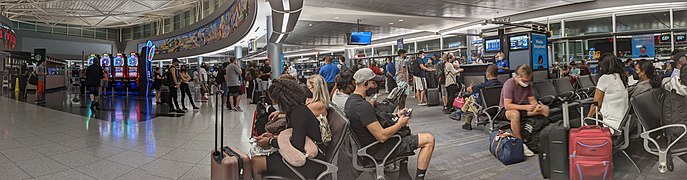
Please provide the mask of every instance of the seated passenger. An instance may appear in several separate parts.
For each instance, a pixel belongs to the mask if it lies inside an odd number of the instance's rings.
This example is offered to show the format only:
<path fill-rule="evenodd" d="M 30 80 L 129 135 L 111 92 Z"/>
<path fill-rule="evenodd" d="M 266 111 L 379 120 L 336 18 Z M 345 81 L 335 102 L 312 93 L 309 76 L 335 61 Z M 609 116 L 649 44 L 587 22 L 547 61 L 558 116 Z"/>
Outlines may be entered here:
<path fill-rule="evenodd" d="M 476 102 L 479 103 L 481 101 L 479 97 L 480 90 L 487 87 L 497 86 L 504 85 L 497 78 L 498 73 L 497 75 L 498 70 L 496 66 L 492 64 L 487 66 L 486 75 L 487 81 L 476 85 L 472 85 L 468 87 L 467 87 L 466 91 L 471 94 L 473 94 L 476 99 Z M 471 124 L 472 120 L 471 113 L 466 113 L 465 122 L 465 124 L 461 127 L 464 129 L 468 130 L 472 130 Z"/>
<path fill-rule="evenodd" d="M 353 75 L 354 73 L 352 70 L 348 69 L 343 71 L 338 75 L 335 77 L 336 84 L 334 92 L 335 92 L 332 97 L 332 101 L 342 113 L 343 112 L 345 111 L 345 106 L 346 102 L 349 97 L 350 94 L 354 91 L 355 87 L 353 79 Z"/>
<path fill-rule="evenodd" d="M 630 96 L 634 96 L 650 90 L 654 88 L 658 88 L 662 86 L 661 85 L 662 75 L 657 74 L 652 62 L 647 60 L 639 60 L 635 65 L 635 75 L 634 79 L 640 80 L 636 85 L 629 87 L 629 92 Z"/>
<path fill-rule="evenodd" d="M 377 82 L 383 78 L 376 75 L 369 68 L 362 68 L 354 74 L 355 85 L 355 90 L 350 96 L 346 104 L 345 114 L 349 118 L 351 131 L 363 147 L 378 141 L 383 143 L 369 149 L 368 152 L 378 160 L 382 160 L 387 153 L 392 149 L 395 143 L 384 143 L 397 133 L 403 127 L 407 125 L 410 117 L 405 115 L 407 109 L 403 109 L 398 112 L 397 123 L 384 129 L 376 117 L 373 106 L 363 98 L 368 95 L 366 91 L 376 88 Z M 423 133 L 415 135 L 410 135 L 403 137 L 399 145 L 388 159 L 393 159 L 399 155 L 413 153 L 415 149 L 420 149 L 418 156 L 416 179 L 424 179 L 435 145 L 435 138 L 430 134 Z M 407 162 L 402 161 L 401 167 L 407 167 Z"/>
<path fill-rule="evenodd" d="M 306 102 L 307 107 L 311 110 L 316 117 L 322 116 L 326 117 L 327 113 L 328 105 L 330 101 L 326 83 L 324 82 L 324 78 L 319 75 L 313 75 L 308 78 L 306 84 L 309 91 L 313 94 L 312 97 L 307 99 Z"/>
<path fill-rule="evenodd" d="M 320 150 L 325 148 L 322 141 L 319 122 L 315 116 L 305 104 L 306 98 L 303 88 L 300 87 L 296 81 L 289 80 L 275 79 L 269 89 L 269 97 L 278 104 L 282 112 L 286 113 L 287 124 L 287 128 L 293 128 L 291 140 L 292 146 L 301 152 L 305 152 L 305 147 L 306 137 L 313 140 Z M 282 156 L 278 151 L 268 156 L 254 156 L 251 160 L 253 171 L 253 175 L 256 180 L 262 180 L 262 173 L 272 174 L 290 177 L 296 177 L 290 169 L 284 163 Z M 311 178 L 316 177 L 319 173 L 324 171 L 324 167 L 316 163 L 310 161 L 306 161 L 305 165 L 295 168 L 305 176 Z M 277 141 L 278 136 L 274 136 L 268 133 L 266 133 L 256 138 L 258 145 L 264 149 L 269 149 L 269 147 L 279 148 Z M 325 155 L 319 152 L 316 158 L 322 160 L 324 159 Z"/>
<path fill-rule="evenodd" d="M 505 113 L 500 113 L 502 119 L 508 119 L 511 123 L 511 128 L 515 137 L 522 139 L 521 126 L 521 119 L 534 116 L 541 115 L 548 117 L 549 115 L 549 106 L 539 104 L 534 94 L 533 88 L 530 84 L 532 73 L 531 68 L 527 65 L 521 65 L 516 68 L 516 76 L 507 80 L 503 85 L 500 100 L 500 107 L 504 108 Z M 530 157 L 535 155 L 527 146 L 523 145 L 524 147 L 525 156 Z"/>
<path fill-rule="evenodd" d="M 624 117 L 629 107 L 629 100 L 627 86 L 628 86 L 627 77 L 625 77 L 626 73 L 620 60 L 610 53 L 607 53 L 601 56 L 598 67 L 600 76 L 598 80 L 594 97 L 594 101 L 601 107 L 597 111 L 601 113 L 601 118 L 611 126 L 614 128 L 618 128 L 621 121 Z M 596 117 L 595 111 L 589 111 L 588 117 Z M 595 109 L 594 103 L 589 109 Z"/>

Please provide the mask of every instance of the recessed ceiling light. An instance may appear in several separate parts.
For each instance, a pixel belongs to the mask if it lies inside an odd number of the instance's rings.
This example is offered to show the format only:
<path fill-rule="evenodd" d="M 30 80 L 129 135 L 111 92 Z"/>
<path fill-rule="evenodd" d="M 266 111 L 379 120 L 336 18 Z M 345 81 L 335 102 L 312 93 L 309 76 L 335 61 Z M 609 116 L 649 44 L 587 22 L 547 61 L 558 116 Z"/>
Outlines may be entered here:
<path fill-rule="evenodd" d="M 391 22 L 388 24 L 392 25 L 395 23 Z"/>
<path fill-rule="evenodd" d="M 312 27 L 312 24 L 309 24 L 310 27 Z"/>
<path fill-rule="evenodd" d="M 340 19 L 340 17 L 333 17 L 336 19 Z"/>
<path fill-rule="evenodd" d="M 401 22 L 405 21 L 402 19 L 397 20 L 400 22 Z"/>

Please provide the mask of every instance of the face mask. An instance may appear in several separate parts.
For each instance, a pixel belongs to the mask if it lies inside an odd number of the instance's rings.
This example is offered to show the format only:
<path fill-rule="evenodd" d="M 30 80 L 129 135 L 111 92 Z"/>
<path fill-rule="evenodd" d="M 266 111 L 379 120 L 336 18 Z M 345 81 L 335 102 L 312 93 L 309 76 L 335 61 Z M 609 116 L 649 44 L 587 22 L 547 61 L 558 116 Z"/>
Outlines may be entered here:
<path fill-rule="evenodd" d="M 631 76 L 633 76 L 633 79 L 638 80 L 640 79 L 640 77 L 639 73 L 635 73 Z"/>
<path fill-rule="evenodd" d="M 521 87 L 525 88 L 529 86 L 529 83 L 525 83 L 521 81 L 518 81 L 518 83 Z"/>
<path fill-rule="evenodd" d="M 498 59 L 499 61 L 503 60 L 503 57 L 499 57 Z"/>
<path fill-rule="evenodd" d="M 273 109 L 274 107 L 276 111 L 281 111 L 281 110 L 278 104 L 276 104 L 272 105 Z"/>
<path fill-rule="evenodd" d="M 376 92 L 376 90 L 374 89 L 369 89 L 364 92 L 366 92 L 366 96 L 369 97 L 375 94 Z"/>
<path fill-rule="evenodd" d="M 645 55 L 646 51 L 645 49 L 641 49 L 640 51 L 643 55 L 644 53 Z"/>

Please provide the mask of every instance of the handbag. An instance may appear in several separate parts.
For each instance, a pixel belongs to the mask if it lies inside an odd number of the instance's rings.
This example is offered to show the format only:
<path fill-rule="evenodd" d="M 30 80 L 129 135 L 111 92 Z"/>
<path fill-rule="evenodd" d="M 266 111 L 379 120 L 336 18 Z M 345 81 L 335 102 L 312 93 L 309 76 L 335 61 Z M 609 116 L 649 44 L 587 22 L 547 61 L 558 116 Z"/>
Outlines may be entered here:
<path fill-rule="evenodd" d="M 461 90 L 454 100 L 452 105 L 455 107 L 459 109 L 463 109 L 462 108 L 465 104 L 466 103 L 464 97 L 463 99 L 462 95 L 464 91 L 462 90 Z"/>
<path fill-rule="evenodd" d="M 331 141 L 332 139 L 332 134 L 329 126 L 330 124 L 328 120 L 324 115 L 320 114 L 321 115 L 317 116 L 317 120 L 319 121 L 319 125 L 321 134 L 322 142 L 327 143 Z"/>
<path fill-rule="evenodd" d="M 268 120 L 268 121 L 265 125 L 265 130 L 270 133 L 273 134 L 279 134 L 284 130 L 285 130 L 288 123 L 287 124 L 286 118 L 278 118 L 274 120 Z"/>
<path fill-rule="evenodd" d="M 296 167 L 300 167 L 304 165 L 308 157 L 313 158 L 317 156 L 319 150 L 317 146 L 312 139 L 306 136 L 304 148 L 306 152 L 304 153 L 295 148 L 291 143 L 291 138 L 293 129 L 290 128 L 283 131 L 279 134 L 278 140 L 278 144 L 280 148 L 278 150 L 284 159 L 291 165 Z"/>
<path fill-rule="evenodd" d="M 37 85 L 38 84 L 38 80 L 37 76 L 33 73 L 31 73 L 29 77 L 29 84 L 33 85 Z"/>
<path fill-rule="evenodd" d="M 504 130 L 499 129 L 492 132 L 492 133 L 489 139 L 490 143 L 489 149 L 492 155 L 493 155 L 500 161 L 505 165 L 514 164 L 525 160 L 523 142 L 521 139 L 515 138 L 512 134 L 507 132 Z"/>

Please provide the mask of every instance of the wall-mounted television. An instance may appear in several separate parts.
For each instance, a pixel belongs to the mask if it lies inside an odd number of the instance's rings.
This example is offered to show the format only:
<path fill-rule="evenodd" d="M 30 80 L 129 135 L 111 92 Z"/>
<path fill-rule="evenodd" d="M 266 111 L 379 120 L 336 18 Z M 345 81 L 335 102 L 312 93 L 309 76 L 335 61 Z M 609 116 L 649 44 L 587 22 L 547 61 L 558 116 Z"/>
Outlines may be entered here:
<path fill-rule="evenodd" d="M 500 39 L 485 39 L 485 50 L 488 51 L 500 51 Z"/>
<path fill-rule="evenodd" d="M 529 39 L 528 35 L 519 35 L 517 36 L 512 36 L 509 38 L 510 42 L 510 50 L 518 50 L 529 49 Z"/>
<path fill-rule="evenodd" d="M 348 45 L 370 45 L 371 43 L 372 36 L 372 32 L 368 31 L 355 31 L 357 32 L 352 32 L 348 34 L 347 33 Z"/>

